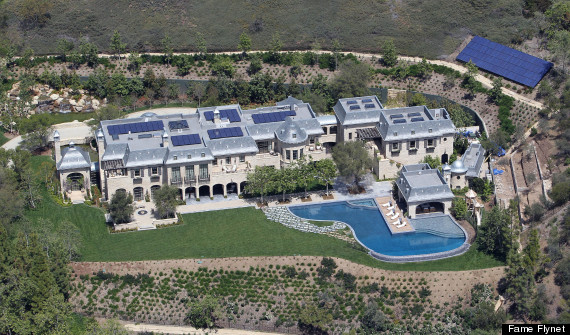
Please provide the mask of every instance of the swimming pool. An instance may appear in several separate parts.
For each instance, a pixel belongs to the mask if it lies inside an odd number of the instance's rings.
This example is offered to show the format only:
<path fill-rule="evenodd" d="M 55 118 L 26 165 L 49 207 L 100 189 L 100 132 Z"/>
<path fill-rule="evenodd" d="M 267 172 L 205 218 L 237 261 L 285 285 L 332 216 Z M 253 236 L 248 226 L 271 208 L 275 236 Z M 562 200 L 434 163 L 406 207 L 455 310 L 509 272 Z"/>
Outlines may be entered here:
<path fill-rule="evenodd" d="M 393 256 L 400 256 L 423 255 L 447 252 L 462 246 L 466 240 L 465 234 L 461 237 L 447 237 L 428 232 L 415 232 L 404 234 L 392 235 L 389 230 L 374 200 L 368 199 L 355 201 L 346 201 L 322 204 L 292 206 L 288 208 L 293 214 L 306 219 L 341 221 L 351 226 L 357 239 L 367 248 L 382 255 Z"/>

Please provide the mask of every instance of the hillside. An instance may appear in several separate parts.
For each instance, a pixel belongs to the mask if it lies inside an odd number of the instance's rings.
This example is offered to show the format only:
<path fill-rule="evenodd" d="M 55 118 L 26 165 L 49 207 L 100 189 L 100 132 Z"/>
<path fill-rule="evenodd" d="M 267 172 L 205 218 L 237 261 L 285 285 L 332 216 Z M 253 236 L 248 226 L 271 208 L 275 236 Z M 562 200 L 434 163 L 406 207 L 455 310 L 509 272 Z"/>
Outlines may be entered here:
<path fill-rule="evenodd" d="M 151 1 L 141 0 L 120 1 L 102 0 L 79 1 L 57 0 L 47 5 L 46 23 L 42 25 L 34 22 L 22 22 L 21 4 L 30 0 L 5 0 L 1 6 L 5 15 L 0 21 L 4 36 L 20 47 L 32 47 L 38 54 L 55 53 L 57 39 L 64 38 L 76 41 L 83 36 L 96 43 L 101 50 L 107 50 L 112 31 L 117 29 L 131 50 L 146 51 L 161 50 L 160 41 L 166 33 L 172 38 L 175 51 L 195 50 L 194 42 L 196 32 L 203 33 L 210 51 L 235 50 L 240 32 L 247 31 L 252 38 L 253 49 L 267 49 L 275 32 L 279 33 L 285 49 L 309 48 L 317 38 L 323 47 L 330 48 L 333 40 L 338 38 L 344 50 L 367 51 L 378 51 L 385 38 L 394 38 L 396 45 L 403 54 L 431 57 L 444 57 L 452 52 L 468 34 L 479 34 L 501 43 L 509 43 L 514 40 L 519 40 L 522 32 L 532 28 L 529 21 L 522 16 L 522 0 L 471 0 L 467 1 L 415 0 L 302 1 L 298 0 L 228 0 L 206 1 L 158 0 Z"/>

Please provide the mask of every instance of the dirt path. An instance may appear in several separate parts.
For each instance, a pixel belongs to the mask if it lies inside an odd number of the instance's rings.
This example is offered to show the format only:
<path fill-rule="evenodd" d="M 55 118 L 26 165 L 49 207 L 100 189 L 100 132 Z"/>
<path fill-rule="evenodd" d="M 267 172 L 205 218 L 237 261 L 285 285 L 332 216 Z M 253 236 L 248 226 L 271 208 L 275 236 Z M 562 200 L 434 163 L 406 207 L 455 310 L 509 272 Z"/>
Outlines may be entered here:
<path fill-rule="evenodd" d="M 204 331 L 192 327 L 186 326 L 158 325 L 159 324 L 143 324 L 123 321 L 119 321 L 127 330 L 137 332 L 151 332 L 165 334 L 190 334 L 201 335 L 212 334 L 212 331 Z M 268 335 L 283 334 L 281 333 L 274 333 L 236 329 L 222 328 L 215 331 L 216 334 L 221 335 Z"/>

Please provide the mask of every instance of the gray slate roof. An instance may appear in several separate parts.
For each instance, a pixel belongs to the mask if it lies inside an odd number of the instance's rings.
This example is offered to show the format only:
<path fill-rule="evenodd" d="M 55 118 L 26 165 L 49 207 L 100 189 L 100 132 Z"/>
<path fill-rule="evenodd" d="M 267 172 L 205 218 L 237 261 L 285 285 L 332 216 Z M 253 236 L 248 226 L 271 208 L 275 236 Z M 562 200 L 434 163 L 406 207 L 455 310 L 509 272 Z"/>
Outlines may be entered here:
<path fill-rule="evenodd" d="M 413 106 L 415 107 L 397 108 L 386 110 L 381 114 L 377 127 L 384 141 L 393 141 L 419 139 L 439 137 L 445 135 L 451 135 L 455 133 L 455 127 L 449 115 L 445 109 L 438 109 L 430 110 L 424 106 Z M 395 124 L 391 116 L 398 115 L 405 115 L 406 123 Z M 414 117 L 408 116 L 411 113 L 420 113 L 424 120 L 419 122 L 413 122 L 410 120 Z"/>
<path fill-rule="evenodd" d="M 466 176 L 474 178 L 479 176 L 485 157 L 485 150 L 481 144 L 477 143 L 471 143 L 467 150 L 461 158 L 462 163 L 467 169 Z"/>
<path fill-rule="evenodd" d="M 445 181 L 439 170 L 429 168 L 428 164 L 416 164 L 409 166 L 404 166 L 400 176 L 396 181 L 397 186 L 404 197 L 407 203 L 413 203 L 434 202 L 452 200 L 454 196 L 449 186 Z"/>
<path fill-rule="evenodd" d="M 58 162 L 57 167 L 58 170 L 86 169 L 91 169 L 91 161 L 88 153 L 80 147 L 70 145 L 69 147 L 63 148 L 62 153 L 62 159 Z"/>
<path fill-rule="evenodd" d="M 308 136 L 307 132 L 296 123 L 292 119 L 291 117 L 286 117 L 285 121 L 277 128 L 275 132 L 277 139 L 281 142 L 289 144 L 299 144 L 304 142 L 307 140 Z"/>

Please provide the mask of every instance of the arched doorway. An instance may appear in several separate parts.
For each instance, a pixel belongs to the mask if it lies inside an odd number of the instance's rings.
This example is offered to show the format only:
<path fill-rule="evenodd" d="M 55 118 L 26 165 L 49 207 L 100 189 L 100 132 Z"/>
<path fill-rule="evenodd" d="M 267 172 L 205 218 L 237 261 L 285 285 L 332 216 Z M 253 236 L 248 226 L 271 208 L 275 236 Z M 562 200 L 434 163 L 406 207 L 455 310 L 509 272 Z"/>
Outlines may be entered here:
<path fill-rule="evenodd" d="M 160 190 L 160 186 L 158 185 L 155 185 L 151 186 L 151 196 L 153 200 L 155 197 L 155 193 L 159 188 Z"/>
<path fill-rule="evenodd" d="M 142 187 L 137 187 L 133 189 L 133 193 L 134 201 L 143 201 L 144 199 L 144 191 Z"/>
<path fill-rule="evenodd" d="M 241 193 L 245 193 L 245 189 L 247 185 L 247 181 L 244 181 L 240 183 L 240 189 Z"/>
<path fill-rule="evenodd" d="M 441 163 L 444 164 L 448 163 L 449 162 L 449 158 L 448 153 L 447 155 L 446 153 L 442 155 L 441 158 Z"/>
<path fill-rule="evenodd" d="M 185 190 L 185 198 L 187 199 L 191 199 L 189 198 L 195 197 L 196 192 L 196 188 L 194 187 L 187 187 Z"/>
<path fill-rule="evenodd" d="M 416 214 L 440 213 L 444 213 L 444 204 L 440 202 L 427 202 L 429 203 L 424 203 L 416 206 Z"/>
<path fill-rule="evenodd" d="M 237 194 L 237 183 L 233 182 L 232 183 L 228 183 L 226 186 L 227 190 L 227 194 Z"/>
<path fill-rule="evenodd" d="M 84 185 L 84 176 L 80 173 L 72 173 L 68 175 L 66 179 L 67 179 L 68 190 L 73 191 L 80 191 L 83 189 Z"/>
<path fill-rule="evenodd" d="M 200 186 L 199 191 L 199 196 L 200 198 L 205 197 L 210 197 L 210 186 L 206 185 L 202 185 L 204 186 Z"/>
<path fill-rule="evenodd" d="M 224 195 L 224 185 L 220 184 L 215 184 L 213 187 L 213 195 Z"/>

